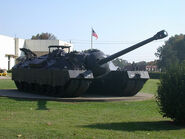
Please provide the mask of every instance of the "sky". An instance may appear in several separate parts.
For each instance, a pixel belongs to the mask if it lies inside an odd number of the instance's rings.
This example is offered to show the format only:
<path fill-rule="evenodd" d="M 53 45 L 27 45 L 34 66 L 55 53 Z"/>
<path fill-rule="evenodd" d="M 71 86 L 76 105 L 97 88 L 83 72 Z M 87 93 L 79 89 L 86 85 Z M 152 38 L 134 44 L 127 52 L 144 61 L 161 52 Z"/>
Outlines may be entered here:
<path fill-rule="evenodd" d="M 151 37 L 159 31 L 165 29 L 170 36 L 161 40 L 152 42 L 121 57 L 121 58 L 130 62 L 149 61 L 157 59 L 154 54 L 157 52 L 157 48 L 163 45 L 168 38 L 177 34 L 185 34 L 185 0 L 178 0 L 174 1 L 170 0 L 121 0 L 15 0 L 0 0 L 0 34 L 15 37 L 26 39 L 30 39 L 32 35 L 36 35 L 37 33 L 48 32 L 54 34 L 57 38 L 68 42 L 71 41 L 74 45 L 74 49 L 79 51 L 88 49 L 90 48 L 91 28 L 93 27 L 99 38 L 97 40 L 93 38 L 93 48 L 102 50 L 104 53 L 109 55 L 119 51 L 137 43 L 150 37 Z"/>

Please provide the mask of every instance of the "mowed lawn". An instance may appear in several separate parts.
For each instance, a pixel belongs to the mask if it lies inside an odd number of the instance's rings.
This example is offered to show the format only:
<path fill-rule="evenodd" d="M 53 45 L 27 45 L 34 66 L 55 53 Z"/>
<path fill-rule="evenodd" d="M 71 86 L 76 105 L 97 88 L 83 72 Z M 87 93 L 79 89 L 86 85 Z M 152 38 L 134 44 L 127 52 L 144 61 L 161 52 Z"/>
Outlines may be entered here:
<path fill-rule="evenodd" d="M 160 80 L 156 79 L 149 79 L 144 85 L 142 89 L 141 88 L 140 92 L 153 94 L 156 95 L 157 93 L 158 84 L 160 83 Z"/>
<path fill-rule="evenodd" d="M 0 138 L 8 138 L 6 139 L 15 138 L 41 138 L 46 139 L 61 138 L 90 139 L 97 138 L 104 139 L 108 138 L 110 139 L 131 138 L 129 139 L 138 138 L 178 138 L 180 139 L 185 138 L 185 127 L 183 126 L 175 125 L 170 119 L 164 118 L 159 114 L 159 110 L 155 100 L 151 100 L 135 102 L 127 102 L 123 101 L 117 102 L 66 102 L 44 101 L 29 101 L 21 99 L 13 99 L 1 97 L 0 100 Z M 7 89 L 6 85 L 11 88 L 15 87 L 11 80 L 0 80 L 0 89 Z M 146 86 L 142 89 L 148 93 L 156 93 L 154 92 L 150 92 L 150 89 L 147 90 L 147 84 L 151 85 L 152 80 L 148 80 Z M 2 87 L 2 84 L 4 81 L 6 82 Z"/>
<path fill-rule="evenodd" d="M 13 81 L 8 79 L 3 80 L 5 79 L 0 79 L 0 89 L 15 89 L 16 87 Z"/>

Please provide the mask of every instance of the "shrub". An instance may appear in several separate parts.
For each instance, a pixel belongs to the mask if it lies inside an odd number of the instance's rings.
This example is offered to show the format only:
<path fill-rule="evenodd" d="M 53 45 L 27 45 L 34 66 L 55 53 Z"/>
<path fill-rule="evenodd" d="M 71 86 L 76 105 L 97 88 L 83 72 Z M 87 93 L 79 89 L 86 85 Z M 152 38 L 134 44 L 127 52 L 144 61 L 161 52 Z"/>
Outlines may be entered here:
<path fill-rule="evenodd" d="M 160 79 L 161 73 L 162 72 L 149 72 L 150 79 Z"/>
<path fill-rule="evenodd" d="M 8 73 L 12 73 L 12 69 L 7 71 Z"/>
<path fill-rule="evenodd" d="M 172 119 L 177 122 L 185 123 L 185 64 L 180 64 L 182 65 L 175 66 L 171 68 L 165 73 L 163 73 L 160 80 L 161 80 L 158 89 L 158 93 L 156 98 L 157 100 L 157 102 L 160 108 L 160 111 L 163 116 L 163 117 L 167 117 Z"/>

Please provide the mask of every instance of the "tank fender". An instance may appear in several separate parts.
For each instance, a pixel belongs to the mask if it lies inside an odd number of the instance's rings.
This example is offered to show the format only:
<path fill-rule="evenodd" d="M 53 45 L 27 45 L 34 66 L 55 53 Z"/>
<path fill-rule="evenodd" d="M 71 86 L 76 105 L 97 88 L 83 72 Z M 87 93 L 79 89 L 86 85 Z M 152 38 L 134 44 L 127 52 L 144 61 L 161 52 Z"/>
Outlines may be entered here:
<path fill-rule="evenodd" d="M 147 71 L 127 71 L 128 78 L 131 79 L 136 79 L 134 78 L 138 79 L 136 78 L 143 79 L 149 79 L 150 78 L 149 75 Z"/>

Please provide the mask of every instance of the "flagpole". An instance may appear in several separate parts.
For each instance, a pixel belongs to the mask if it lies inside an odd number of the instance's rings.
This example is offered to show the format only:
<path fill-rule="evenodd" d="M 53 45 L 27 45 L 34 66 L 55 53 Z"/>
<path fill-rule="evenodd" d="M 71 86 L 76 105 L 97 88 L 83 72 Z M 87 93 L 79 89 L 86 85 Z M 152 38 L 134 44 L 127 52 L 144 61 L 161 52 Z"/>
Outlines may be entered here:
<path fill-rule="evenodd" d="M 93 47 L 93 40 L 92 31 L 92 27 L 91 30 L 91 51 Z"/>

